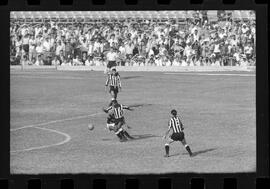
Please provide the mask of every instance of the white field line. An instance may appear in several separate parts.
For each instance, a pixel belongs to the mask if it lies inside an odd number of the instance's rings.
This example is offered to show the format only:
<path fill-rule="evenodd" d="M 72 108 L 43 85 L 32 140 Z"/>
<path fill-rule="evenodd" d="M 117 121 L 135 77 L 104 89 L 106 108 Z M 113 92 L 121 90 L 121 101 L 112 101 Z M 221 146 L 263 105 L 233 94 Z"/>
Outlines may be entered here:
<path fill-rule="evenodd" d="M 27 128 L 29 128 L 43 126 L 52 124 L 57 123 L 68 121 L 72 121 L 73 120 L 85 118 L 101 114 L 104 114 L 102 113 L 93 113 L 95 114 L 85 115 L 79 116 L 63 119 L 55 120 L 47 122 L 36 124 L 24 126 L 18 128 L 10 129 L 10 131 L 15 131 Z"/>
<path fill-rule="evenodd" d="M 212 73 L 206 74 L 208 73 L 179 73 L 167 72 L 169 73 L 165 73 L 163 74 L 172 75 L 178 74 L 185 75 L 195 75 L 210 76 L 257 76 L 254 74 L 226 74 L 218 73 L 216 74 Z"/>
<path fill-rule="evenodd" d="M 70 141 L 71 139 L 70 135 L 69 135 L 66 133 L 58 131 L 53 129 L 46 128 L 42 128 L 39 126 L 43 126 L 55 123 L 57 123 L 74 120 L 79 119 L 80 119 L 97 115 L 101 114 L 103 113 L 96 113 L 88 115 L 73 117 L 65 119 L 62 119 L 51 121 L 38 124 L 29 125 L 18 128 L 12 129 L 9 130 L 11 131 L 15 131 L 27 128 L 35 128 L 52 132 L 65 136 L 65 140 L 62 141 L 54 144 L 38 146 L 39 147 L 33 147 L 25 149 L 10 151 L 10 153 L 20 152 L 24 152 L 34 150 L 47 148 L 55 146 L 58 146 L 66 143 Z"/>
<path fill-rule="evenodd" d="M 23 152 L 34 150 L 47 148 L 55 146 L 58 146 L 66 143 L 70 141 L 71 139 L 70 135 L 69 135 L 66 133 L 62 132 L 52 129 L 38 127 L 34 127 L 34 128 L 43 130 L 56 133 L 64 136 L 65 138 L 66 139 L 60 142 L 48 145 L 45 145 L 34 147 L 18 150 L 10 151 L 10 153 Z"/>

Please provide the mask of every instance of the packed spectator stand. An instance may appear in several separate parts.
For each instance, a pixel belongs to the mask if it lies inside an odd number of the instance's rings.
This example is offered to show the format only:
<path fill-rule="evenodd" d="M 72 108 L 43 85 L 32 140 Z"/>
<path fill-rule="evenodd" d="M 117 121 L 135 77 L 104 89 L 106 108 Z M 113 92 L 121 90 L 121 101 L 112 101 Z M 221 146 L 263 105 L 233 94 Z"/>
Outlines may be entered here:
<path fill-rule="evenodd" d="M 256 66 L 256 29 L 254 12 L 250 11 L 103 11 L 91 11 L 86 12 L 11 12 L 10 29 L 10 65 L 48 65 L 71 66 L 81 65 L 90 66 L 106 66 L 109 52 L 114 53 L 119 66 Z"/>

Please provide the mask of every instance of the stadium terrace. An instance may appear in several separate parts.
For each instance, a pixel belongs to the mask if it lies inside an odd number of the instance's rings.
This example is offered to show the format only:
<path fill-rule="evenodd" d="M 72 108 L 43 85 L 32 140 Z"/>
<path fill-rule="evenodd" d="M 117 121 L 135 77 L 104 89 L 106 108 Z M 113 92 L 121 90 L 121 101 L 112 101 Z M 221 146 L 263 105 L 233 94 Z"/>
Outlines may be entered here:
<path fill-rule="evenodd" d="M 118 66 L 256 66 L 256 36 L 255 13 L 251 11 L 108 11 L 100 12 L 96 11 L 78 12 L 21 12 L 17 11 L 10 14 L 10 65 L 47 65 L 70 66 L 82 65 L 87 66 L 105 66 L 107 63 L 107 54 L 111 47 L 117 55 L 116 60 Z"/>

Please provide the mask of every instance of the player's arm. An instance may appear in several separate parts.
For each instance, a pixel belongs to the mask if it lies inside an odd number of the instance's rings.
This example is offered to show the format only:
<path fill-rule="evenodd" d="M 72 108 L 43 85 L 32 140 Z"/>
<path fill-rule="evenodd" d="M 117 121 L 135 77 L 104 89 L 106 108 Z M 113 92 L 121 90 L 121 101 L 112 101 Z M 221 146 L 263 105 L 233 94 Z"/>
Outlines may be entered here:
<path fill-rule="evenodd" d="M 110 78 L 109 80 L 109 76 L 108 74 L 107 79 L 105 85 L 105 90 L 106 92 L 109 82 Z"/>
<path fill-rule="evenodd" d="M 120 90 L 122 88 L 121 83 L 120 75 L 118 73 L 118 83 Z"/>
<path fill-rule="evenodd" d="M 171 121 L 169 121 L 168 125 L 168 129 L 165 133 L 163 137 L 163 139 L 166 139 L 168 134 L 169 134 L 169 133 L 171 129 Z"/>
<path fill-rule="evenodd" d="M 110 112 L 108 111 L 112 109 L 112 106 L 109 107 L 105 109 L 104 107 L 103 110 L 106 114 L 107 113 Z"/>
<path fill-rule="evenodd" d="M 182 122 L 180 118 L 179 117 L 180 125 L 181 129 L 184 130 L 184 127 Z"/>
<path fill-rule="evenodd" d="M 130 106 L 123 105 L 122 104 L 123 109 L 126 109 L 132 111 L 135 110 L 129 107 Z"/>

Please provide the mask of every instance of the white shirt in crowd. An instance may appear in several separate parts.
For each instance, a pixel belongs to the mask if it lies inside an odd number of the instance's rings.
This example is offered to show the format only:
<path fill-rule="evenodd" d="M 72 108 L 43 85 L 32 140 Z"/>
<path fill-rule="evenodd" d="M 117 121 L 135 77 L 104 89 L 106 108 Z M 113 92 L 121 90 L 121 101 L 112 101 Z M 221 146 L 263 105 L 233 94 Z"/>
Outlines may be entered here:
<path fill-rule="evenodd" d="M 29 37 L 23 37 L 22 40 L 22 44 L 24 45 L 29 44 Z"/>
<path fill-rule="evenodd" d="M 60 44 L 62 45 L 58 45 L 56 48 L 56 55 L 60 55 L 60 51 L 63 50 L 63 52 L 65 48 L 64 44 Z"/>
<path fill-rule="evenodd" d="M 89 44 L 88 49 L 88 53 L 89 55 L 93 54 L 94 50 L 94 45 L 93 44 Z"/>
<path fill-rule="evenodd" d="M 117 53 L 113 52 L 108 52 L 107 55 L 107 60 L 110 61 L 116 61 L 117 55 Z"/>
<path fill-rule="evenodd" d="M 45 40 L 43 43 L 43 47 L 45 51 L 49 51 L 50 49 L 50 42 Z"/>
<path fill-rule="evenodd" d="M 91 66 L 93 64 L 93 60 L 91 60 L 87 59 L 85 62 L 86 67 L 87 66 Z"/>
<path fill-rule="evenodd" d="M 43 51 L 43 47 L 40 45 L 39 44 L 36 48 L 36 52 L 39 54 L 41 54 Z"/>
<path fill-rule="evenodd" d="M 238 62 L 240 60 L 240 56 L 239 53 L 235 52 L 233 56 L 236 60 Z"/>
<path fill-rule="evenodd" d="M 198 60 L 195 62 L 195 66 L 200 66 L 201 63 L 200 60 Z"/>
<path fill-rule="evenodd" d="M 54 58 L 52 61 L 52 65 L 60 65 L 60 61 L 57 59 L 55 60 Z"/>
<path fill-rule="evenodd" d="M 253 48 L 250 46 L 246 46 L 245 48 L 244 46 L 244 50 L 245 54 L 252 54 Z"/>
<path fill-rule="evenodd" d="M 43 65 L 43 60 L 42 59 L 40 60 L 37 59 L 35 63 L 35 65 L 40 66 L 38 65 Z"/>
<path fill-rule="evenodd" d="M 199 36 L 198 32 L 196 36 L 195 32 L 193 35 L 194 41 L 199 41 Z"/>
<path fill-rule="evenodd" d="M 160 58 L 158 59 L 156 59 L 155 62 L 156 66 L 162 66 L 162 62 Z"/>
<path fill-rule="evenodd" d="M 30 51 L 34 50 L 35 46 L 34 47 L 35 43 L 35 39 L 30 39 L 29 42 L 29 49 Z"/>
<path fill-rule="evenodd" d="M 167 60 L 164 61 L 164 65 L 167 66 L 171 66 L 171 61 L 167 59 Z"/>
<path fill-rule="evenodd" d="M 182 60 L 181 66 L 187 66 L 187 62 L 184 60 Z"/>
<path fill-rule="evenodd" d="M 73 65 L 81 65 L 82 63 L 78 58 L 74 58 L 73 61 Z"/>
<path fill-rule="evenodd" d="M 180 62 L 176 59 L 174 59 L 172 63 L 173 66 L 180 66 Z"/>
<path fill-rule="evenodd" d="M 125 55 L 126 54 L 126 50 L 125 47 L 121 46 L 120 45 L 119 50 L 122 55 Z"/>
<path fill-rule="evenodd" d="M 115 44 L 119 42 L 118 41 L 117 39 L 111 39 L 113 38 L 109 39 L 109 41 L 108 41 L 110 45 L 111 47 L 114 42 Z"/>
<path fill-rule="evenodd" d="M 131 45 L 127 45 L 126 44 L 125 49 L 126 54 L 132 54 L 133 52 L 133 46 Z"/>
<path fill-rule="evenodd" d="M 219 53 L 220 51 L 220 47 L 219 49 L 220 45 L 219 44 L 215 44 L 214 47 L 214 53 Z"/>
<path fill-rule="evenodd" d="M 103 47 L 102 43 L 96 41 L 94 44 L 94 48 L 93 46 L 94 51 L 101 52 L 103 51 Z"/>

